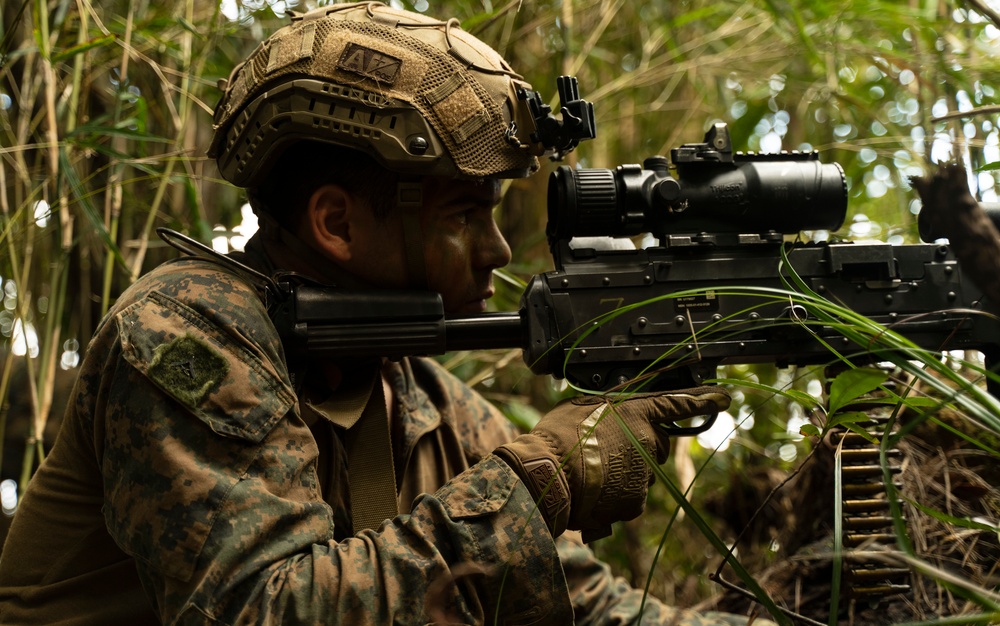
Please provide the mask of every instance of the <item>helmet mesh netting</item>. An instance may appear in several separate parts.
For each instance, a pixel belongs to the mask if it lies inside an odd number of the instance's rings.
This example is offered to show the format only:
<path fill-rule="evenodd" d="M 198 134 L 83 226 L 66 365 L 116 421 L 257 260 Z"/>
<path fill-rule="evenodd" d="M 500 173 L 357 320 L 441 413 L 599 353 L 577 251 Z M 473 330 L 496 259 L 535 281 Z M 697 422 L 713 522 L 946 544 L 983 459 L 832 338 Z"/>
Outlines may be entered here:
<path fill-rule="evenodd" d="M 347 39 L 353 33 L 385 41 L 418 54 L 427 61 L 427 71 L 419 86 L 420 91 L 409 103 L 431 124 L 461 174 L 472 177 L 490 176 L 513 170 L 531 169 L 534 159 L 524 151 L 510 144 L 505 137 L 507 125 L 497 103 L 474 76 L 475 70 L 468 70 L 456 59 L 449 54 L 396 29 L 373 23 L 325 17 L 316 21 L 315 40 L 313 46 L 314 55 L 288 64 L 267 74 L 270 49 L 268 45 L 260 46 L 233 79 L 234 83 L 226 101 L 222 125 L 230 123 L 243 106 L 254 99 L 263 89 L 281 81 L 282 77 L 309 77 L 341 84 L 346 83 L 375 92 L 380 92 L 377 84 L 369 79 L 347 74 L 330 63 L 314 68 L 314 59 L 328 37 L 340 34 Z M 486 110 L 487 123 L 459 143 L 423 96 L 443 83 L 455 73 L 463 73 Z M 404 62 L 401 73 L 408 71 Z"/>

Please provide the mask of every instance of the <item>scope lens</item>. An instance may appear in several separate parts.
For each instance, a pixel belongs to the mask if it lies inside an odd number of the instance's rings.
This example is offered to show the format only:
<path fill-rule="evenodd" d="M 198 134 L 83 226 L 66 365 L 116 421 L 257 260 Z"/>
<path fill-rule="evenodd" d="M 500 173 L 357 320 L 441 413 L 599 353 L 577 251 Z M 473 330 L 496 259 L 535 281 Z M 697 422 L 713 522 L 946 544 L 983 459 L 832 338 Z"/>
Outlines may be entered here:
<path fill-rule="evenodd" d="M 570 238 L 576 236 L 597 236 L 606 235 L 617 236 L 621 222 L 615 171 L 607 169 L 574 169 L 568 166 L 560 166 L 550 178 L 548 191 L 549 235 L 561 238 Z"/>

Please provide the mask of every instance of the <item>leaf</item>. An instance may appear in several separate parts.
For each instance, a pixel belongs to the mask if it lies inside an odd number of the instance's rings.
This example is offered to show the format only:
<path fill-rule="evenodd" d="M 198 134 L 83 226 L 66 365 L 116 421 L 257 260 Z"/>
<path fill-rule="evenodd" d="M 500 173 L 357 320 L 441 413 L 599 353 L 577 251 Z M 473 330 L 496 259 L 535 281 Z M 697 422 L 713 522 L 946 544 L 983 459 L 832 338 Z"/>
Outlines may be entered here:
<path fill-rule="evenodd" d="M 805 407 L 814 407 L 819 406 L 819 401 L 814 396 L 802 391 L 794 389 L 788 389 L 784 391 L 784 395 L 790 399 L 794 400 Z"/>
<path fill-rule="evenodd" d="M 894 406 L 901 403 L 907 407 L 913 409 L 923 408 L 926 409 L 939 409 L 946 405 L 942 400 L 924 396 L 909 396 L 902 398 L 895 396 L 890 397 L 883 397 L 863 398 L 862 403 L 869 405 L 873 405 Z M 850 406 L 854 402 L 852 400 L 840 408 L 842 409 Z"/>
<path fill-rule="evenodd" d="M 843 413 L 835 414 L 829 419 L 828 427 L 840 427 L 845 428 L 860 435 L 873 444 L 878 445 L 880 440 L 871 434 L 863 424 L 871 420 L 870 416 L 862 412 L 845 412 Z"/>
<path fill-rule="evenodd" d="M 939 427 L 944 429 L 996 458 L 1000 459 L 1000 451 L 993 449 L 975 437 L 967 434 L 947 423 L 940 420 L 935 417 L 931 417 L 931 421 Z"/>
<path fill-rule="evenodd" d="M 829 419 L 829 426 L 842 426 L 846 427 L 850 424 L 855 424 L 862 423 L 872 420 L 865 412 L 852 411 L 835 414 Z"/>
<path fill-rule="evenodd" d="M 997 533 L 1000 529 L 998 526 L 980 522 L 967 518 L 959 518 L 937 510 L 917 502 L 908 498 L 904 498 L 908 503 L 918 509 L 925 514 L 947 524 L 964 528 L 992 532 Z"/>
<path fill-rule="evenodd" d="M 45 40 L 44 41 L 42 33 L 37 27 L 32 30 L 33 37 L 35 41 L 36 48 L 41 54 L 43 58 L 47 59 L 50 52 L 47 47 Z"/>
<path fill-rule="evenodd" d="M 162 143 L 171 143 L 170 139 L 151 135 L 133 130 L 126 126 L 137 123 L 137 120 L 129 118 L 114 126 L 98 124 L 85 124 L 78 127 L 73 131 L 66 134 L 67 140 L 82 137 L 96 136 L 100 137 L 109 136 L 116 136 L 137 141 L 144 141 Z"/>
<path fill-rule="evenodd" d="M 879 439 L 873 435 L 865 428 L 856 422 L 849 422 L 842 425 L 847 428 L 847 429 L 861 436 L 874 445 L 879 445 Z"/>
<path fill-rule="evenodd" d="M 184 29 L 190 32 L 199 37 L 205 37 L 199 30 L 197 26 L 182 16 L 176 18 L 177 23 Z"/>
<path fill-rule="evenodd" d="M 832 382 L 829 400 L 829 414 L 833 414 L 850 402 L 867 393 L 877 388 L 888 379 L 888 372 L 871 368 L 855 368 L 846 371 L 837 376 Z"/>
<path fill-rule="evenodd" d="M 784 397 L 788 399 L 799 403 L 807 407 L 815 408 L 820 406 L 819 401 L 814 397 L 804 392 L 793 389 L 783 389 L 771 386 L 746 379 L 730 378 L 719 378 L 717 379 L 712 379 L 712 382 L 739 387 L 747 388 Z"/>
<path fill-rule="evenodd" d="M 670 22 L 670 27 L 674 29 L 681 28 L 688 24 L 706 19 L 723 10 L 721 6 L 713 4 L 705 7 L 702 7 L 674 17 Z"/>
<path fill-rule="evenodd" d="M 978 168 L 977 171 L 981 172 L 985 171 L 1000 170 L 1000 161 L 988 163 Z"/>
<path fill-rule="evenodd" d="M 99 48 L 114 42 L 116 38 L 114 34 L 90 40 L 64 50 L 54 55 L 52 60 L 53 64 L 65 61 L 73 57 L 86 52 L 92 49 Z"/>
<path fill-rule="evenodd" d="M 806 437 L 814 437 L 819 438 L 823 435 L 816 425 L 808 423 L 801 426 L 799 432 L 802 435 Z"/>
<path fill-rule="evenodd" d="M 938 408 L 942 407 L 942 402 L 936 398 L 908 396 L 902 399 L 903 404 L 909 408 Z M 892 398 L 876 398 L 869 400 L 873 403 L 880 404 L 896 404 L 899 400 Z"/>

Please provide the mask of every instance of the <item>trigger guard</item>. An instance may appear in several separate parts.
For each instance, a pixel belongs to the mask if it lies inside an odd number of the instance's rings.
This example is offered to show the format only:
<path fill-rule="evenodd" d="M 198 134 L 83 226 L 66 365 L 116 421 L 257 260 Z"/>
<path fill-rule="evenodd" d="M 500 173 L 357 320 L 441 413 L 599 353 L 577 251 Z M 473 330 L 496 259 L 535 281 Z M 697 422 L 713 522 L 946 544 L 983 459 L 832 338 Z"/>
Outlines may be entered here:
<path fill-rule="evenodd" d="M 685 437 L 698 435 L 710 429 L 716 421 L 718 416 L 718 412 L 714 412 L 707 418 L 705 422 L 697 426 L 684 427 L 673 424 L 669 424 L 659 423 L 655 425 L 658 430 L 671 437 Z"/>

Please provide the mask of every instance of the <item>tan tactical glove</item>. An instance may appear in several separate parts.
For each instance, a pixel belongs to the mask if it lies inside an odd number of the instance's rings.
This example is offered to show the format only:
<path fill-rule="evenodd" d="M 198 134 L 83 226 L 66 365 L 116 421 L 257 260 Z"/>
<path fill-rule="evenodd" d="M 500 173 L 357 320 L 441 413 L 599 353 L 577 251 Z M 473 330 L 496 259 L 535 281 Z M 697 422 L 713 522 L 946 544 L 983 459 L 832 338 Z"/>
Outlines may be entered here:
<path fill-rule="evenodd" d="M 595 539 L 608 534 L 612 522 L 633 519 L 643 512 L 648 487 L 652 480 L 652 472 L 628 438 L 615 414 L 620 418 L 659 464 L 665 461 L 669 451 L 669 439 L 651 424 L 672 422 L 701 415 L 712 415 L 729 407 L 729 394 L 721 387 L 701 387 L 662 393 L 636 394 L 619 399 L 596 396 L 578 397 L 560 404 L 542 418 L 532 431 L 497 449 L 495 453 L 514 469 L 532 494 L 554 538 L 567 529 L 585 531 L 585 538 Z"/>

